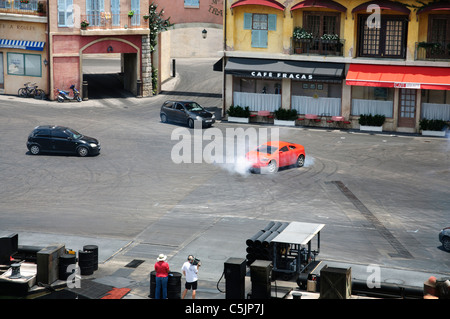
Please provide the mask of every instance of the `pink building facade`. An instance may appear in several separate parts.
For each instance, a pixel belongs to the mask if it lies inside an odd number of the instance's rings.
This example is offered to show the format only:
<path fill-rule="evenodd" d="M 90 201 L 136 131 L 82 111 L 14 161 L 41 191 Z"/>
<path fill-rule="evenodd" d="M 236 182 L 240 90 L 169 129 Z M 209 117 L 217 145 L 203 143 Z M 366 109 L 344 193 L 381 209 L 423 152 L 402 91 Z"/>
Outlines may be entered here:
<path fill-rule="evenodd" d="M 149 2 L 144 0 L 61 0 L 59 1 L 49 1 L 49 30 L 50 64 L 50 90 L 49 95 L 51 99 L 55 99 L 57 89 L 67 89 L 73 84 L 83 91 L 83 80 L 82 63 L 84 55 L 95 54 L 121 54 L 122 71 L 124 75 L 124 88 L 139 96 L 148 96 L 152 95 L 151 84 L 151 61 L 149 57 L 149 31 L 147 19 L 149 10 Z"/>

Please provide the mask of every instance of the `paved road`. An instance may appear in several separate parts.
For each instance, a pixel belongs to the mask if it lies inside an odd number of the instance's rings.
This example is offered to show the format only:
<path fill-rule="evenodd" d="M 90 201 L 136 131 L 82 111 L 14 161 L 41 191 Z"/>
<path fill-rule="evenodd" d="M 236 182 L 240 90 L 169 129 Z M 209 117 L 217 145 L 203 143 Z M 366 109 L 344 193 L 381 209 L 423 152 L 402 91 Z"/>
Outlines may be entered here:
<path fill-rule="evenodd" d="M 450 276 L 450 256 L 437 240 L 438 231 L 450 223 L 449 158 L 450 142 L 446 139 L 393 134 L 361 134 L 357 132 L 303 128 L 280 128 L 281 138 L 305 145 L 308 164 L 302 168 L 283 169 L 271 176 L 239 173 L 233 165 L 173 163 L 170 152 L 179 141 L 170 139 L 178 125 L 159 123 L 159 108 L 163 100 L 171 98 L 196 100 L 220 114 L 221 74 L 212 71 L 213 59 L 190 60 L 177 59 L 178 75 L 161 95 L 151 98 L 117 98 L 95 99 L 80 103 L 62 103 L 39 101 L 25 101 L 14 97 L 0 96 L 0 174 L 0 234 L 19 232 L 19 244 L 45 245 L 59 241 L 76 250 L 87 244 L 98 244 L 101 269 L 94 275 L 102 280 L 133 287 L 134 294 L 145 297 L 148 293 L 148 274 L 158 253 L 166 253 L 173 271 L 177 271 L 189 253 L 197 255 L 203 262 L 201 277 L 205 282 L 203 296 L 210 297 L 221 274 L 224 262 L 231 257 L 245 258 L 245 241 L 270 221 L 298 221 L 327 224 L 322 232 L 320 258 L 329 262 L 352 266 L 355 276 L 368 277 L 363 271 L 368 264 L 375 264 L 390 270 L 383 273 L 383 281 L 419 285 L 431 274 Z M 103 152 L 98 157 L 80 158 L 75 156 L 29 155 L 25 147 L 26 137 L 34 126 L 47 123 L 71 126 L 84 134 L 100 138 Z M 227 129 L 238 128 L 237 124 L 219 122 L 215 126 L 227 139 Z M 134 259 L 145 260 L 137 269 L 131 269 L 123 266 Z M 243 128 L 267 129 L 272 126 L 247 125 Z"/>

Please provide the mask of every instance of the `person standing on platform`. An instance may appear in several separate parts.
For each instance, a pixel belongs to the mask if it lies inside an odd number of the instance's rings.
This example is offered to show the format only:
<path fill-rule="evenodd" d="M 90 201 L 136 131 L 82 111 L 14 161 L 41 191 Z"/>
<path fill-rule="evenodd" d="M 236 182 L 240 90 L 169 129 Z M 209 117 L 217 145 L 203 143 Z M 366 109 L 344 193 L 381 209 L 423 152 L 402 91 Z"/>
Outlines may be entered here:
<path fill-rule="evenodd" d="M 162 299 L 167 299 L 167 288 L 169 272 L 170 272 L 169 268 L 169 264 L 166 262 L 167 256 L 163 254 L 160 254 L 157 259 L 157 261 L 154 266 L 156 273 L 156 284 L 155 299 Z M 161 290 L 162 292 L 162 298 L 161 297 Z"/>

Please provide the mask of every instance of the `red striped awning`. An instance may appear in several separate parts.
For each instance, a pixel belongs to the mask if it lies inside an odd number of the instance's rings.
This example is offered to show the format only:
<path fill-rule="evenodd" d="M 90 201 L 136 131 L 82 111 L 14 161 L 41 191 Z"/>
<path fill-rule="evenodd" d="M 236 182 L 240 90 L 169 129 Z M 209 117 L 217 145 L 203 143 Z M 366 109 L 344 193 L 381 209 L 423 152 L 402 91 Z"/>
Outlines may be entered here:
<path fill-rule="evenodd" d="M 285 7 L 284 5 L 274 0 L 239 0 L 237 1 L 231 5 L 231 9 L 239 6 L 250 5 L 258 5 L 270 7 L 280 10 L 284 11 Z"/>
<path fill-rule="evenodd" d="M 342 12 L 346 12 L 347 8 L 344 6 L 334 1 L 330 0 L 306 0 L 294 5 L 291 9 L 291 11 L 299 9 L 310 8 L 312 7 L 317 8 L 326 8 L 336 10 Z"/>
<path fill-rule="evenodd" d="M 389 10 L 401 12 L 406 14 L 410 14 L 410 9 L 407 8 L 404 4 L 387 0 L 374 0 L 362 4 L 356 7 L 352 10 L 352 14 L 353 13 L 361 11 L 365 11 L 367 12 L 368 7 L 371 5 L 377 5 L 379 6 L 381 10 Z"/>
<path fill-rule="evenodd" d="M 450 10 L 450 1 L 445 1 L 443 2 L 431 3 L 426 5 L 418 10 L 417 13 L 418 15 L 424 13 L 432 11 L 441 11 Z"/>
<path fill-rule="evenodd" d="M 419 89 L 450 90 L 450 68 L 438 67 L 406 66 L 380 65 L 356 64 L 351 64 L 346 77 L 346 84 L 360 86 L 385 87 L 390 87 Z"/>

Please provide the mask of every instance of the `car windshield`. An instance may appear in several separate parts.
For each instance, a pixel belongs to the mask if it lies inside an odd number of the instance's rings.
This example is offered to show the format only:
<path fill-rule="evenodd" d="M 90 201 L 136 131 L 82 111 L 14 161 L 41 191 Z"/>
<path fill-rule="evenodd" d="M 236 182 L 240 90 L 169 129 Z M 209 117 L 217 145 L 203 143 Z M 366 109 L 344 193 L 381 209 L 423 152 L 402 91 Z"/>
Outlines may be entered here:
<path fill-rule="evenodd" d="M 185 108 L 189 111 L 200 111 L 204 110 L 202 106 L 201 106 L 195 102 L 187 102 L 189 103 L 184 103 Z"/>
<path fill-rule="evenodd" d="M 83 135 L 76 131 L 77 130 L 70 129 L 66 129 L 66 131 L 69 135 L 71 137 L 74 139 L 78 139 L 82 137 Z"/>
<path fill-rule="evenodd" d="M 274 153 L 278 148 L 278 147 L 271 146 L 265 145 L 258 147 L 257 151 L 261 153 L 265 153 L 270 154 Z"/>

